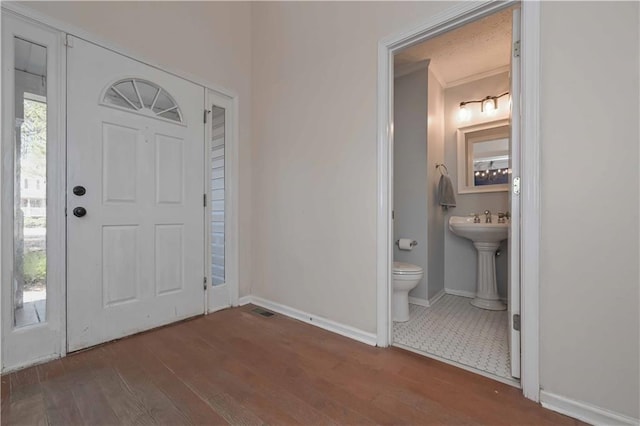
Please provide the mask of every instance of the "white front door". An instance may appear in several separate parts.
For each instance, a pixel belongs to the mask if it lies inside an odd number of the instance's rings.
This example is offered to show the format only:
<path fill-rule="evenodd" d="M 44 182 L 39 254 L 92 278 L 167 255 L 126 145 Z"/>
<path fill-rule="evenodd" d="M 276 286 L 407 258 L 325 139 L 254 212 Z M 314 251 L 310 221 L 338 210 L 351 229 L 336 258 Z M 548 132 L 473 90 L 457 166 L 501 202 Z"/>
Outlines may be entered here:
<path fill-rule="evenodd" d="M 204 131 L 203 114 L 204 88 L 182 79 L 80 39 L 69 37 L 67 73 L 67 243 L 68 275 L 67 280 L 68 350 L 73 351 L 203 313 L 205 307 L 204 286 Z"/>

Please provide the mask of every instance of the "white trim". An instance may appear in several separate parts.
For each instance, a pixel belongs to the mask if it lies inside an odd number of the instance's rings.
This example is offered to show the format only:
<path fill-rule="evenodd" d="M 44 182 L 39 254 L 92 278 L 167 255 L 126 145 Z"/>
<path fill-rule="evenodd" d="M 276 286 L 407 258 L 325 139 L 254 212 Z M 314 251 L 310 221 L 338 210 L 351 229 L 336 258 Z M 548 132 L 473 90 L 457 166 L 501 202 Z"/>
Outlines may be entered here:
<path fill-rule="evenodd" d="M 102 38 L 90 32 L 76 26 L 41 13 L 31 8 L 23 2 L 19 1 L 2 1 L 1 8 L 11 12 L 38 24 L 47 26 L 54 30 L 61 31 L 102 47 L 129 58 L 196 84 L 216 91 L 225 96 L 232 98 L 237 98 L 238 96 L 234 90 L 222 87 L 198 76 L 182 70 L 178 70 L 158 63 L 151 59 L 140 55 L 110 41 Z"/>
<path fill-rule="evenodd" d="M 427 308 L 432 306 L 442 298 L 446 293 L 446 289 L 442 289 L 435 295 L 431 299 L 427 299 L 415 297 L 409 297 L 409 303 L 414 304 L 420 306 L 427 307 Z"/>
<path fill-rule="evenodd" d="M 207 312 L 213 312 L 229 306 L 238 306 L 239 283 L 238 258 L 238 222 L 237 218 L 239 196 L 238 191 L 239 168 L 238 117 L 238 103 L 237 98 L 230 98 L 206 87 L 204 108 L 208 110 L 214 105 L 225 109 L 225 215 L 225 286 L 212 286 L 211 267 L 211 254 L 210 211 L 212 200 L 208 201 L 205 211 L 205 245 L 205 275 L 207 279 Z M 204 157 L 205 177 L 205 189 L 208 199 L 211 194 L 210 139 L 211 121 L 208 119 L 205 130 L 205 153 Z M 221 304 L 219 298 L 224 298 Z"/>
<path fill-rule="evenodd" d="M 640 424 L 640 420 L 615 412 L 580 401 L 572 399 L 542 390 L 540 393 L 540 400 L 543 407 L 594 425 L 636 425 Z"/>
<path fill-rule="evenodd" d="M 378 77 L 377 100 L 378 130 L 377 147 L 377 219 L 376 230 L 377 244 L 376 253 L 377 299 L 376 307 L 377 311 L 377 345 L 381 347 L 388 347 L 392 336 L 391 307 L 390 305 L 391 295 L 392 272 L 390 267 L 393 257 L 391 242 L 393 241 L 393 228 L 391 224 L 393 192 L 393 188 L 390 182 L 393 171 L 393 141 L 392 128 L 393 106 L 393 53 L 390 46 L 394 43 L 390 42 L 380 41 L 378 47 Z"/>
<path fill-rule="evenodd" d="M 538 332 L 539 298 L 539 228 L 540 184 L 539 110 L 540 6 L 538 1 L 522 2 L 522 40 L 521 44 L 522 84 L 522 156 L 524 160 L 522 166 L 522 248 L 522 377 L 521 381 L 524 396 L 535 401 L 539 401 L 539 337 Z M 382 39 L 378 45 L 378 70 L 377 101 L 378 124 L 377 167 L 377 247 L 376 251 L 377 297 L 377 342 L 380 347 L 388 346 L 391 338 L 392 328 L 390 309 L 391 292 L 392 227 L 391 214 L 393 195 L 391 181 L 393 170 L 393 55 L 400 50 L 457 27 L 518 3 L 514 1 L 495 2 L 485 1 L 460 3 L 432 17 L 419 25 Z"/>
<path fill-rule="evenodd" d="M 521 380 L 524 397 L 539 402 L 540 385 L 539 378 L 539 261 L 540 239 L 540 140 L 539 135 L 540 115 L 540 3 L 536 1 L 522 1 L 521 54 L 521 194 L 521 264 Z"/>
<path fill-rule="evenodd" d="M 446 83 L 447 84 L 442 86 L 447 89 L 465 84 L 474 82 L 478 80 L 486 78 L 500 74 L 505 73 L 510 71 L 510 67 L 508 64 L 490 70 L 475 74 Z"/>
<path fill-rule="evenodd" d="M 66 208 L 67 172 L 66 168 L 67 148 L 67 80 L 67 49 L 65 48 L 66 34 L 59 34 L 61 49 L 58 80 L 61 96 L 57 106 L 60 112 L 58 119 L 59 133 L 58 137 L 60 141 L 55 160 L 60 166 L 55 181 L 50 183 L 56 192 L 55 203 L 55 208 L 60 211 L 59 234 L 53 236 L 59 241 L 56 249 L 59 253 L 57 277 L 59 281 L 58 291 L 60 295 L 60 357 L 67 356 L 67 300 L 66 293 L 67 273 L 66 269 L 67 261 L 67 227 Z"/>
<path fill-rule="evenodd" d="M 284 305 L 255 296 L 246 296 L 242 298 L 243 304 L 251 303 L 264 308 L 284 315 L 321 328 L 326 330 L 372 346 L 376 346 L 376 335 L 332 320 L 309 313 Z"/>
<path fill-rule="evenodd" d="M 400 343 L 393 343 L 393 346 L 415 353 L 419 355 L 439 361 L 462 369 L 488 378 L 520 389 L 520 384 L 517 380 L 501 377 L 473 367 L 435 355 Z"/>
<path fill-rule="evenodd" d="M 421 298 L 413 297 L 410 296 L 408 299 L 410 304 L 412 304 L 425 307 L 430 307 L 430 303 L 429 300 Z"/>
<path fill-rule="evenodd" d="M 407 75 L 416 71 L 424 69 L 428 71 L 430 62 L 429 60 L 424 60 L 418 62 L 406 64 L 401 66 L 397 67 L 394 72 L 394 78 L 398 78 Z"/>
<path fill-rule="evenodd" d="M 446 294 L 468 298 L 472 299 L 476 297 L 476 293 L 471 291 L 462 290 L 450 289 L 448 289 L 448 288 L 444 290 Z M 500 297 L 500 301 L 506 302 L 508 298 L 504 297 Z"/>
<path fill-rule="evenodd" d="M 463 297 L 468 298 L 475 298 L 475 292 L 463 290 L 460 290 L 445 288 L 445 293 L 451 295 Z"/>
<path fill-rule="evenodd" d="M 243 306 L 252 303 L 252 297 L 250 296 L 243 296 L 238 299 L 238 306 Z"/>
<path fill-rule="evenodd" d="M 432 306 L 436 304 L 446 293 L 446 289 L 442 289 L 431 298 L 429 300 L 429 304 Z"/>

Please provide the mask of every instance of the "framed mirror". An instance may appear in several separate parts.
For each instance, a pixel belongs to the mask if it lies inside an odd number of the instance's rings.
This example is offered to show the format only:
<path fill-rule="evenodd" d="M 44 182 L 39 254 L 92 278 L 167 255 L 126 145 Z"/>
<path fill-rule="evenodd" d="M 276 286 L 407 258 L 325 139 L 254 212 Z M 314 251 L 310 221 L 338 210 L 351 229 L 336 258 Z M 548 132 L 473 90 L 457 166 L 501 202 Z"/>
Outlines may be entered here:
<path fill-rule="evenodd" d="M 458 159 L 458 194 L 507 191 L 509 182 L 510 146 L 510 128 L 508 119 L 503 119 L 471 126 L 459 128 L 458 133 L 457 153 Z"/>

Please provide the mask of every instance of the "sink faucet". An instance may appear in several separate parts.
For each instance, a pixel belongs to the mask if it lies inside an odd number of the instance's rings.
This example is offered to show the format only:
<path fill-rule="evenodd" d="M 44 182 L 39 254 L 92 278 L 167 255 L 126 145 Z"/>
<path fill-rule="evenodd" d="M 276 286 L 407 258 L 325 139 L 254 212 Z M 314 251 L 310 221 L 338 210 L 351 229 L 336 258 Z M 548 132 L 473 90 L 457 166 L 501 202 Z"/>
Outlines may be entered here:
<path fill-rule="evenodd" d="M 506 223 L 506 220 L 510 220 L 510 212 L 506 211 L 508 212 L 498 212 L 498 223 Z"/>
<path fill-rule="evenodd" d="M 485 223 L 492 223 L 491 212 L 489 210 L 485 210 L 484 212 L 485 216 Z"/>

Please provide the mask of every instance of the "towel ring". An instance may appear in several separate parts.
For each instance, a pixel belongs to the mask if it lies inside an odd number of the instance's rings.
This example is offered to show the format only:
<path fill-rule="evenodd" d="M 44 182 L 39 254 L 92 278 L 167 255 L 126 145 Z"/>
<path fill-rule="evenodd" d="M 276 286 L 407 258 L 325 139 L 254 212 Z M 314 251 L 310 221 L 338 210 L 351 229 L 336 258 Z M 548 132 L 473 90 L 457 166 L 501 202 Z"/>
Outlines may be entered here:
<path fill-rule="evenodd" d="M 442 175 L 448 175 L 448 170 L 445 164 L 437 163 L 436 165 L 436 169 L 438 169 Z M 443 171 L 444 168 L 444 173 Z"/>

